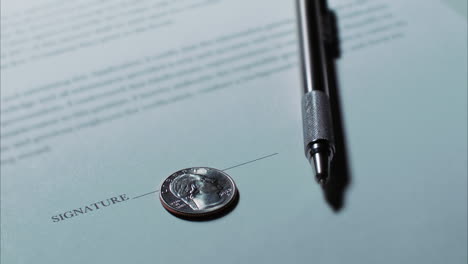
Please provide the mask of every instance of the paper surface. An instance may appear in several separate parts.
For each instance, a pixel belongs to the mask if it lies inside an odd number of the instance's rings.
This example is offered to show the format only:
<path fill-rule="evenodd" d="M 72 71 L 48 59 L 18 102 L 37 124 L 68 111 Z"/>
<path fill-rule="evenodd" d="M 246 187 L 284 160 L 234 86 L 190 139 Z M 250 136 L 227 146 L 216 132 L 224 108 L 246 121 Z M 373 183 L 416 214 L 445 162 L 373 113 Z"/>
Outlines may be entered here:
<path fill-rule="evenodd" d="M 444 0 L 445 3 L 459 14 L 466 18 L 468 18 L 468 2 L 463 0 Z"/>
<path fill-rule="evenodd" d="M 337 67 L 351 175 L 351 183 L 343 210 L 335 214 L 324 200 L 303 153 L 294 1 L 247 0 L 149 1 L 2 1 L 1 63 L 1 263 L 382 263 L 466 263 L 467 255 L 467 57 L 466 22 L 437 1 L 387 1 L 335 0 L 329 4 L 337 12 L 343 53 Z M 170 216 L 160 204 L 157 191 L 162 180 L 177 170 L 192 166 L 207 166 L 227 170 L 240 189 L 240 201 L 235 209 L 223 218 L 206 222 L 190 222 Z M 113 198 L 117 201 L 111 206 L 97 208 L 99 202 Z M 87 206 L 93 209 L 84 214 L 66 213 Z"/>

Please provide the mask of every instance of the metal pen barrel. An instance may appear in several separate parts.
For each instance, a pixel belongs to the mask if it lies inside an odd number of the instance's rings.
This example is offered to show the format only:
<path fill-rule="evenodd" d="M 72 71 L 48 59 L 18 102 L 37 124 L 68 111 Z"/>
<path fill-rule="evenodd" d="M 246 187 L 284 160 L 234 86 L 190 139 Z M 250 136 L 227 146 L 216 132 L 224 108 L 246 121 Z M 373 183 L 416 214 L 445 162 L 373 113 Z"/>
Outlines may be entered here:
<path fill-rule="evenodd" d="M 328 81 L 327 60 L 324 43 L 324 35 L 322 27 L 323 23 L 322 18 L 323 13 L 320 0 L 298 0 L 297 6 L 298 10 L 299 35 L 302 69 L 303 83 L 304 93 L 310 92 L 314 90 L 318 91 L 322 91 L 328 94 Z"/>
<path fill-rule="evenodd" d="M 329 177 L 330 163 L 333 157 L 334 151 L 334 140 L 331 115 L 331 110 L 329 96 L 329 80 L 327 63 L 328 63 L 325 48 L 323 26 L 323 20 L 324 10 L 321 4 L 320 0 L 297 0 L 298 23 L 299 45 L 301 56 L 302 81 L 303 89 L 302 105 L 303 125 L 304 145 L 306 157 L 315 168 L 316 179 L 321 184 L 325 184 Z"/>

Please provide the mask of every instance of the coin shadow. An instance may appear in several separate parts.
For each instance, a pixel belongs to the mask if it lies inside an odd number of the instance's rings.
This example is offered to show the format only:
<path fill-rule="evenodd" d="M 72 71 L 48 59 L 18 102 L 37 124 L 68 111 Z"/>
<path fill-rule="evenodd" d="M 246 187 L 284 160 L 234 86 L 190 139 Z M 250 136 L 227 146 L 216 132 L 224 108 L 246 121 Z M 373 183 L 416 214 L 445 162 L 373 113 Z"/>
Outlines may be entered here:
<path fill-rule="evenodd" d="M 177 215 L 169 211 L 168 212 L 174 216 L 180 219 L 192 222 L 201 222 L 212 221 L 225 216 L 230 213 L 236 208 L 238 204 L 240 199 L 240 195 L 238 190 L 236 190 L 236 194 L 233 200 L 226 206 L 221 210 L 213 214 L 206 215 L 194 216 L 195 215 L 189 216 Z"/>
<path fill-rule="evenodd" d="M 326 24 L 328 34 L 325 38 L 327 42 L 327 46 L 326 51 L 328 56 L 327 67 L 329 75 L 329 92 L 335 138 L 335 154 L 330 171 L 331 176 L 329 182 L 323 187 L 325 199 L 329 205 L 335 212 L 339 212 L 345 207 L 346 199 L 346 193 L 351 183 L 352 176 L 350 170 L 346 136 L 346 131 L 343 119 L 343 115 L 339 82 L 339 77 L 337 73 L 337 59 L 341 57 L 340 38 L 338 26 L 338 20 L 336 14 L 326 6 L 326 1 L 322 1 L 323 12 L 326 12 Z"/>

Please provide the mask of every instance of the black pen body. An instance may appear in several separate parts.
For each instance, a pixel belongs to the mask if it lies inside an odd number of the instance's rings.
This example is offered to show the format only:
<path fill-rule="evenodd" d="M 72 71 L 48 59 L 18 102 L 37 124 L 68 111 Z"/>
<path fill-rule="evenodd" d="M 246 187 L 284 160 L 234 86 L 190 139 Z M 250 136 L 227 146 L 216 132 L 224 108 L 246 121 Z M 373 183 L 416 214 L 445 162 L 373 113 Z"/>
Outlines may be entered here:
<path fill-rule="evenodd" d="M 323 22 L 324 9 L 321 5 L 321 0 L 297 0 L 298 23 L 301 60 L 304 93 L 310 92 L 314 90 L 325 92 L 328 96 L 328 86 L 327 57 L 325 49 Z"/>

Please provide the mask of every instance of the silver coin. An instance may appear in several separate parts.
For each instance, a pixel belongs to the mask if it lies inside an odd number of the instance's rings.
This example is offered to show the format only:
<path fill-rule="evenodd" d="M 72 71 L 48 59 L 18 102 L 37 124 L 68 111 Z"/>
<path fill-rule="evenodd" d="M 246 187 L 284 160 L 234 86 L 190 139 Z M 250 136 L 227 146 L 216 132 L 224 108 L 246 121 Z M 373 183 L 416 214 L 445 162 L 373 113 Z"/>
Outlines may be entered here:
<path fill-rule="evenodd" d="M 205 167 L 194 167 L 178 171 L 169 176 L 162 184 L 160 194 L 160 199 L 163 206 L 170 212 L 177 215 L 187 217 L 201 217 L 215 214 L 225 209 L 231 205 L 237 196 L 237 188 L 232 178 L 224 172 L 216 169 Z"/>

